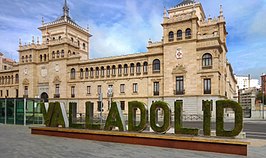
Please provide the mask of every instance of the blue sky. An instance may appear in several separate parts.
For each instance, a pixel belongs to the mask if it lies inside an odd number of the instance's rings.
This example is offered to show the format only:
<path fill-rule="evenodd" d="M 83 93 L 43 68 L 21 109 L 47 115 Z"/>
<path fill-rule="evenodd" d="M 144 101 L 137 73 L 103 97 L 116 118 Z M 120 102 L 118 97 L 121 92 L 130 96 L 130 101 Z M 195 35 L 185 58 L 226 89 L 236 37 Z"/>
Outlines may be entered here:
<path fill-rule="evenodd" d="M 90 58 L 111 56 L 141 52 L 146 52 L 147 41 L 150 37 L 154 41 L 159 41 L 162 37 L 162 28 L 161 26 L 163 10 L 164 7 L 169 8 L 177 4 L 182 0 L 87 0 L 68 0 L 70 11 L 70 16 L 80 25 L 84 27 L 89 26 L 90 31 L 93 36 L 90 41 Z M 266 0 L 200 0 L 205 11 L 206 16 L 217 17 L 219 14 L 219 5 L 222 4 L 225 17 L 228 35 L 227 40 L 228 52 L 227 56 L 234 69 L 234 74 L 243 75 L 251 74 L 252 78 L 258 78 L 262 73 L 266 73 L 266 22 L 265 18 L 266 8 Z M 31 41 L 32 36 L 41 36 L 40 32 L 37 28 L 41 25 L 42 16 L 45 22 L 50 22 L 62 15 L 62 8 L 64 0 L 1 0 L 0 3 L 1 8 L 0 13 L 0 52 L 4 53 L 6 57 L 18 60 L 18 42 L 20 37 L 23 43 L 27 43 Z"/>

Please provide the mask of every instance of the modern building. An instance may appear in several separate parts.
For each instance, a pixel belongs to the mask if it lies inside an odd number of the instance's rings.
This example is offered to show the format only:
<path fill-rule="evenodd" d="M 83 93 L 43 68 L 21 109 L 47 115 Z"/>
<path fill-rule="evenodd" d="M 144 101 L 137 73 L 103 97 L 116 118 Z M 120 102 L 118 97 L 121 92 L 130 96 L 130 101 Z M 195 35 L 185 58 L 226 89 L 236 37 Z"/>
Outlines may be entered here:
<path fill-rule="evenodd" d="M 2 93 L 1 97 L 17 97 L 42 98 L 46 101 L 78 102 L 78 112 L 84 112 L 85 102 L 90 101 L 94 103 L 94 107 L 95 112 L 100 111 L 99 94 L 103 93 L 103 106 L 104 112 L 108 112 L 108 107 L 110 100 L 120 102 L 121 108 L 127 112 L 128 101 L 137 100 L 146 103 L 149 107 L 153 101 L 162 100 L 168 102 L 172 110 L 175 100 L 183 100 L 184 106 L 184 113 L 195 114 L 202 114 L 202 100 L 213 100 L 215 105 L 215 100 L 226 99 L 232 99 L 236 91 L 236 80 L 233 74 L 232 68 L 226 57 L 227 52 L 226 37 L 227 35 L 225 17 L 221 6 L 218 18 L 207 18 L 202 7 L 201 3 L 190 0 L 185 0 L 164 12 L 161 25 L 163 30 L 163 38 L 159 42 L 148 41 L 147 52 L 111 57 L 93 59 L 89 59 L 90 40 L 94 40 L 88 29 L 82 27 L 75 23 L 69 15 L 69 8 L 65 0 L 63 10 L 63 15 L 56 20 L 48 23 L 42 23 L 39 29 L 42 33 L 41 39 L 33 37 L 31 43 L 23 46 L 20 40 L 19 47 L 19 62 L 11 68 L 13 69 L 1 70 L 0 75 L 1 82 L 0 89 Z"/>
<path fill-rule="evenodd" d="M 246 75 L 248 76 L 235 76 L 235 77 L 237 81 L 237 85 L 239 89 L 254 88 L 254 87 L 256 88 L 260 88 L 259 81 L 258 79 L 253 79 L 249 76 L 251 75 Z"/>

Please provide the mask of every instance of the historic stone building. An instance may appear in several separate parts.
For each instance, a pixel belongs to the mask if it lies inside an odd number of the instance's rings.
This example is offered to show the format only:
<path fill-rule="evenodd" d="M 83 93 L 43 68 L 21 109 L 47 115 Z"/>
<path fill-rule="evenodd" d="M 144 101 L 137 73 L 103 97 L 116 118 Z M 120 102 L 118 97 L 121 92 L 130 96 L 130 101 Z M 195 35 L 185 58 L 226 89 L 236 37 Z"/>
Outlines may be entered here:
<path fill-rule="evenodd" d="M 206 17 L 201 3 L 190 0 L 185 0 L 170 9 L 165 11 L 162 19 L 163 39 L 158 42 L 148 41 L 147 52 L 120 56 L 95 59 L 89 59 L 89 41 L 92 36 L 87 29 L 81 27 L 72 20 L 69 15 L 69 9 L 66 3 L 63 8 L 63 15 L 58 19 L 49 23 L 43 23 L 39 29 L 42 33 L 42 40 L 40 41 L 33 38 L 31 43 L 25 45 L 19 44 L 19 63 L 13 64 L 12 69 L 1 70 L 0 77 L 1 81 L 0 89 L 2 93 L 1 97 L 28 97 L 32 98 L 39 97 L 49 101 L 78 102 L 78 112 L 84 112 L 85 102 L 92 101 L 95 106 L 95 111 L 99 110 L 99 94 L 102 93 L 104 112 L 107 112 L 110 99 L 121 103 L 121 108 L 127 111 L 128 101 L 136 100 L 141 101 L 150 106 L 153 101 L 160 100 L 167 101 L 172 108 L 175 100 L 183 100 L 185 113 L 202 114 L 202 100 L 207 100 L 232 99 L 235 94 L 236 82 L 234 77 L 232 68 L 226 57 L 227 50 L 226 39 L 227 34 L 223 12 L 221 6 L 219 17 L 212 19 Z"/>

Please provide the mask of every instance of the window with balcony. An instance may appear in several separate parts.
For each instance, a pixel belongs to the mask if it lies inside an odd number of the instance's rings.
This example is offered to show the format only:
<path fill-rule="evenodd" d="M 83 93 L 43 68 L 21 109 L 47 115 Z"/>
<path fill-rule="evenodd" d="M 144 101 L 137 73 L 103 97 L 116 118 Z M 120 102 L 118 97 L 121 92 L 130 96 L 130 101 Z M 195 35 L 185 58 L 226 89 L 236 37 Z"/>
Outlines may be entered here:
<path fill-rule="evenodd" d="M 204 79 L 204 94 L 211 94 L 211 79 L 207 78 L 209 79 Z"/>
<path fill-rule="evenodd" d="M 99 77 L 99 67 L 96 67 L 95 76 L 98 77 Z"/>
<path fill-rule="evenodd" d="M 55 91 L 54 98 L 60 98 L 60 86 L 61 85 L 57 84 L 55 86 Z"/>
<path fill-rule="evenodd" d="M 84 79 L 83 78 L 84 73 L 82 67 L 80 70 L 80 79 Z"/>
<path fill-rule="evenodd" d="M 104 70 L 105 72 L 103 65 L 101 68 L 101 77 L 104 77 Z"/>
<path fill-rule="evenodd" d="M 141 73 L 141 65 L 142 64 L 138 63 L 136 65 L 136 73 L 139 74 Z"/>
<path fill-rule="evenodd" d="M 114 64 L 112 67 L 112 76 L 115 76 L 116 74 L 116 66 Z"/>
<path fill-rule="evenodd" d="M 181 40 L 182 38 L 182 30 L 178 30 L 177 33 L 177 40 Z"/>
<path fill-rule="evenodd" d="M 159 94 L 159 82 L 154 82 L 154 86 L 153 88 L 154 90 L 153 89 L 154 96 L 158 96 Z"/>
<path fill-rule="evenodd" d="M 124 75 L 127 75 L 128 73 L 128 65 L 126 64 L 124 64 Z"/>
<path fill-rule="evenodd" d="M 155 59 L 153 62 L 153 73 L 159 73 L 160 71 L 160 60 L 159 59 Z"/>
<path fill-rule="evenodd" d="M 130 75 L 134 75 L 134 63 L 131 63 L 130 66 Z"/>
<path fill-rule="evenodd" d="M 107 71 L 106 73 L 108 78 L 109 76 L 110 78 L 110 66 L 107 66 L 106 72 Z"/>
<path fill-rule="evenodd" d="M 143 64 L 143 74 L 147 74 L 148 72 L 148 64 L 149 63 L 145 62 Z"/>
<path fill-rule="evenodd" d="M 169 42 L 174 41 L 174 32 L 172 31 L 170 31 L 168 35 L 168 40 Z"/>
<path fill-rule="evenodd" d="M 133 93 L 138 93 L 138 84 L 137 83 L 133 83 Z"/>
<path fill-rule="evenodd" d="M 72 67 L 70 77 L 71 79 L 75 79 L 75 69 L 73 68 Z"/>
<path fill-rule="evenodd" d="M 125 93 L 125 84 L 120 84 L 120 93 Z"/>
<path fill-rule="evenodd" d="M 212 66 L 212 55 L 208 53 L 207 53 L 203 55 L 202 58 L 202 67 L 205 68 L 211 68 Z"/>
<path fill-rule="evenodd" d="M 87 86 L 87 94 L 91 94 L 91 86 Z"/>
<path fill-rule="evenodd" d="M 176 89 L 175 94 L 177 95 L 184 94 L 184 80 L 183 76 L 177 76 L 176 79 Z"/>
<path fill-rule="evenodd" d="M 75 86 L 71 86 L 71 98 L 74 98 L 75 96 Z"/>
<path fill-rule="evenodd" d="M 191 29 L 189 28 L 187 28 L 185 34 L 185 35 L 187 39 L 190 38 L 191 38 Z"/>
<path fill-rule="evenodd" d="M 122 74 L 122 65 L 118 65 L 118 76 L 121 76 Z"/>
<path fill-rule="evenodd" d="M 101 85 L 98 85 L 97 88 L 97 93 L 98 95 L 102 93 L 101 87 L 102 89 Z"/>
<path fill-rule="evenodd" d="M 89 73 L 89 69 L 87 67 L 85 70 L 85 78 L 88 79 Z"/>
<path fill-rule="evenodd" d="M 90 71 L 90 77 L 93 78 L 94 74 L 94 70 L 91 66 Z"/>

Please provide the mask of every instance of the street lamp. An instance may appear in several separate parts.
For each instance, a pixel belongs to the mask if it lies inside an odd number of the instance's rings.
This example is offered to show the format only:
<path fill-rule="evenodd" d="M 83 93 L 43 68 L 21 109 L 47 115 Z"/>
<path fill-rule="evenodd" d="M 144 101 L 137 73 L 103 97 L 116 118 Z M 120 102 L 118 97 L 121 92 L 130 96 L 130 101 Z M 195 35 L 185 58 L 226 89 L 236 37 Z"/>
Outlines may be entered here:
<path fill-rule="evenodd" d="M 108 108 L 109 110 L 111 106 L 111 100 L 113 93 L 112 86 L 109 86 L 108 89 L 107 93 L 109 101 Z"/>
<path fill-rule="evenodd" d="M 262 96 L 262 119 L 264 119 L 264 94 L 265 96 L 264 92 L 265 94 L 264 89 L 264 82 L 265 74 L 263 73 L 261 77 L 261 82 Z"/>

